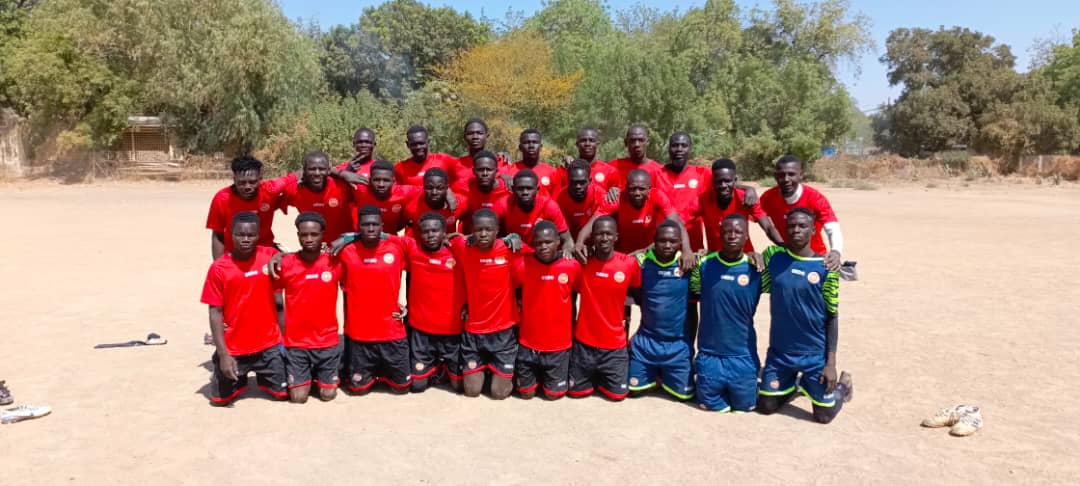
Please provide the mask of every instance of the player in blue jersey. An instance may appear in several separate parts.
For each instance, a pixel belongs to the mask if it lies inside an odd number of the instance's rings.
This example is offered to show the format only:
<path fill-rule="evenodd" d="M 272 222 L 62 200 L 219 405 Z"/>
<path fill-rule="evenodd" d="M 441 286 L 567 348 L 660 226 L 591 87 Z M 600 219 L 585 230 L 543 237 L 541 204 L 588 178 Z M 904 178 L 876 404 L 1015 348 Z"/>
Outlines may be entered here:
<path fill-rule="evenodd" d="M 849 401 L 853 393 L 851 376 L 846 372 L 837 377 L 836 356 L 838 329 L 838 299 L 839 273 L 827 269 L 823 256 L 813 251 L 809 243 L 815 232 L 814 213 L 798 206 L 786 214 L 786 247 L 772 246 L 765 253 L 766 268 L 762 275 L 762 291 L 770 293 L 771 324 L 769 349 L 762 374 L 757 407 L 760 413 L 772 414 L 793 397 L 797 388 L 812 401 L 814 418 L 821 423 L 829 423 L 837 416 L 844 402 Z"/>
<path fill-rule="evenodd" d="M 748 235 L 747 219 L 743 215 L 735 213 L 725 217 L 720 224 L 721 249 L 703 257 L 691 276 L 691 294 L 701 302 L 701 317 L 698 332 L 698 354 L 695 360 L 697 399 L 700 409 L 721 412 L 746 412 L 754 409 L 757 398 L 757 376 L 760 363 L 757 354 L 754 318 L 761 294 L 761 274 L 743 251 Z"/>
<path fill-rule="evenodd" d="M 681 227 L 676 221 L 666 220 L 658 225 L 652 248 L 638 255 L 638 261 L 641 268 L 641 295 L 639 301 L 642 311 L 641 326 L 630 341 L 629 388 L 631 395 L 638 395 L 660 384 L 663 389 L 681 401 L 693 398 L 694 386 L 692 375 L 693 339 L 686 326 L 687 309 L 689 300 L 690 275 L 680 270 L 680 250 L 682 246 Z"/>

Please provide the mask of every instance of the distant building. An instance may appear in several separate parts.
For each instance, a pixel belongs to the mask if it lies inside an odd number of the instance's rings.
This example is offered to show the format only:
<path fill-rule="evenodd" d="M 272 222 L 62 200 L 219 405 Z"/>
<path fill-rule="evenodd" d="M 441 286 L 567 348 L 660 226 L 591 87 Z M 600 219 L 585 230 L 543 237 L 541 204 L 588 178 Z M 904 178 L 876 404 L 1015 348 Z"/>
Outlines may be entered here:
<path fill-rule="evenodd" d="M 128 126 L 119 138 L 113 148 L 114 155 L 119 162 L 167 162 L 174 161 L 180 158 L 175 145 L 175 138 L 161 118 L 156 116 L 128 116 Z"/>

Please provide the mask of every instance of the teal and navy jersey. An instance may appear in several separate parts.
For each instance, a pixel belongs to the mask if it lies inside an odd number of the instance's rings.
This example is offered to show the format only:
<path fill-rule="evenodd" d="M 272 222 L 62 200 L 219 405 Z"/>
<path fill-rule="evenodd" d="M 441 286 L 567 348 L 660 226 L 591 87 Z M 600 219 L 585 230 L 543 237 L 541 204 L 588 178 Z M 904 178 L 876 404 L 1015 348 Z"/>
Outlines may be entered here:
<path fill-rule="evenodd" d="M 790 354 L 825 354 L 825 327 L 826 315 L 836 313 L 838 308 L 839 273 L 827 271 L 822 257 L 807 258 L 796 256 L 781 246 L 771 246 L 764 254 L 766 270 L 762 276 L 762 291 L 771 293 L 770 306 L 772 321 L 770 331 L 770 349 Z"/>
<path fill-rule="evenodd" d="M 650 248 L 646 253 L 638 255 L 637 259 L 641 268 L 642 317 L 639 332 L 654 338 L 665 339 L 686 339 L 685 319 L 689 295 L 689 276 L 680 271 L 678 253 L 673 261 L 666 263 L 659 262 Z"/>
<path fill-rule="evenodd" d="M 698 335 L 698 351 L 721 357 L 757 356 L 756 333 L 754 327 L 754 318 L 762 290 L 762 274 L 751 264 L 746 256 L 733 263 L 724 261 L 717 252 L 705 256 L 691 274 L 691 294 L 701 301 L 701 317 Z"/>

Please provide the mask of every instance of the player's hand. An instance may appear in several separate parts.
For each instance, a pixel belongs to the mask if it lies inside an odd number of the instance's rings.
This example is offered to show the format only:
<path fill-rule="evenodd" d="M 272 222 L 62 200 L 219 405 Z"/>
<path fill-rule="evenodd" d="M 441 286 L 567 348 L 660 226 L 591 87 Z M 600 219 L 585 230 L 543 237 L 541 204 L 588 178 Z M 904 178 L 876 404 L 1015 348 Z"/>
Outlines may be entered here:
<path fill-rule="evenodd" d="M 575 259 L 575 255 L 576 251 L 574 246 L 563 246 L 561 249 L 563 259 Z"/>
<path fill-rule="evenodd" d="M 831 272 L 839 271 L 842 265 L 841 256 L 840 252 L 833 250 L 825 255 L 824 262 L 828 270 Z"/>
<path fill-rule="evenodd" d="M 406 306 L 399 304 L 400 311 L 392 313 L 392 317 L 398 321 L 403 322 L 408 313 Z"/>
<path fill-rule="evenodd" d="M 608 191 L 605 200 L 609 203 L 616 203 L 619 199 L 620 193 L 620 189 L 617 187 L 611 187 Z"/>
<path fill-rule="evenodd" d="M 449 210 L 452 213 L 456 212 L 457 206 L 457 200 L 454 196 L 453 192 L 448 190 L 446 194 L 446 199 Z"/>
<path fill-rule="evenodd" d="M 819 380 L 819 383 L 826 385 L 826 394 L 831 394 L 835 390 L 838 380 L 838 375 L 836 367 L 834 363 L 828 363 L 825 367 Z"/>
<path fill-rule="evenodd" d="M 758 272 L 763 272 L 765 269 L 765 265 L 763 255 L 759 253 L 755 252 L 745 253 L 751 265 L 755 267 Z"/>
<path fill-rule="evenodd" d="M 231 381 L 238 381 L 239 377 L 239 373 L 238 364 L 235 358 L 226 353 L 227 354 L 219 354 L 218 364 L 224 376 Z"/>
<path fill-rule="evenodd" d="M 465 237 L 466 242 L 466 246 L 474 246 L 475 244 L 475 237 L 471 234 Z"/>
<path fill-rule="evenodd" d="M 577 243 L 574 248 L 574 256 L 580 264 L 585 265 L 587 261 L 589 254 L 587 245 L 583 243 Z"/>
<path fill-rule="evenodd" d="M 276 279 L 280 278 L 281 274 L 281 264 L 283 257 L 284 253 L 279 252 L 273 255 L 268 265 L 269 274 L 272 279 Z"/>
<path fill-rule="evenodd" d="M 522 242 L 520 236 L 515 233 L 512 233 L 505 236 L 501 239 L 504 243 L 511 251 L 511 252 L 516 253 L 520 251 L 522 247 Z"/>
<path fill-rule="evenodd" d="M 512 187 L 512 177 L 506 174 L 501 174 L 499 177 L 503 182 L 506 188 L 511 189 Z"/>
<path fill-rule="evenodd" d="M 345 238 L 339 237 L 333 241 L 330 245 L 329 253 L 334 256 L 337 256 L 343 249 L 346 245 Z"/>
<path fill-rule="evenodd" d="M 463 322 L 467 322 L 468 320 L 468 308 L 466 304 L 465 306 L 463 306 L 460 312 L 461 321 Z"/>
<path fill-rule="evenodd" d="M 680 269 L 683 273 L 687 273 L 692 272 L 698 263 L 698 259 L 696 254 L 691 252 L 683 253 L 680 258 Z"/>
<path fill-rule="evenodd" d="M 758 195 L 756 189 L 752 187 L 746 186 L 742 188 L 745 190 L 743 200 L 743 204 L 745 208 L 750 208 L 757 204 L 758 200 Z"/>
<path fill-rule="evenodd" d="M 571 156 L 567 155 L 563 156 L 562 160 L 564 168 L 568 169 L 570 165 L 573 161 L 575 159 Z"/>

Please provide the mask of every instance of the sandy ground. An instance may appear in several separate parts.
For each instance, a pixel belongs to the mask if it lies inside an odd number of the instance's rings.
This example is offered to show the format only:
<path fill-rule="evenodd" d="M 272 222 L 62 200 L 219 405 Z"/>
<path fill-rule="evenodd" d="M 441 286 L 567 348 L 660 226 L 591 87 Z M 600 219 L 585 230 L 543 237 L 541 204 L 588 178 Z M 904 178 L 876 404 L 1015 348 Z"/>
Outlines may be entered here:
<path fill-rule="evenodd" d="M 0 206 L 6 226 L 0 248 L 6 259 L 0 267 L 0 372 L 19 402 L 50 404 L 55 413 L 39 420 L 0 426 L 0 484 L 294 484 L 306 481 L 478 484 L 501 483 L 731 483 L 736 481 L 835 484 L 1077 483 L 1080 478 L 1080 410 L 1070 390 L 1080 379 L 1080 333 L 1076 317 L 1080 269 L 1073 244 L 1080 236 L 1080 188 L 1006 184 L 963 188 L 885 187 L 875 191 L 825 188 L 843 222 L 848 259 L 858 259 L 862 281 L 842 284 L 840 366 L 854 373 L 857 395 L 831 426 L 811 422 L 805 397 L 777 416 L 711 414 L 655 396 L 613 404 L 598 398 L 562 401 L 466 399 L 438 389 L 403 398 L 382 393 L 300 406 L 269 401 L 256 390 L 225 410 L 207 405 L 210 348 L 201 344 L 207 327 L 206 308 L 197 301 L 209 259 L 208 232 L 202 228 L 209 200 L 219 181 L 170 184 L 138 183 L 0 185 Z M 962 402 L 983 405 L 987 427 L 974 437 L 959 439 L 917 424 L 937 407 Z M 154 330 L 171 340 L 165 347 L 93 350 L 94 343 L 136 339 Z M 296 247 L 289 217 L 276 218 L 278 239 Z M 763 357 L 769 320 L 764 304 L 757 320 Z"/>

